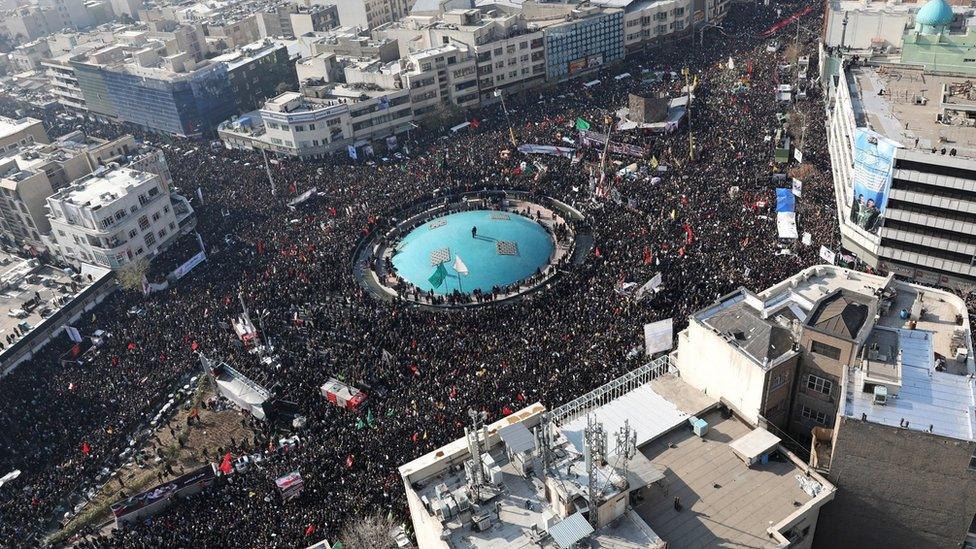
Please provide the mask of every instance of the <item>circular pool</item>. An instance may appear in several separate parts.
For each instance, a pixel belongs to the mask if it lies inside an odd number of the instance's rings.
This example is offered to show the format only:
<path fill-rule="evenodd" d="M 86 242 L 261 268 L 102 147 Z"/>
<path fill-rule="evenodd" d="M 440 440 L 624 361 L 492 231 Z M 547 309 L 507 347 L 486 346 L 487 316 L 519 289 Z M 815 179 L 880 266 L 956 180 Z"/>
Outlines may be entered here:
<path fill-rule="evenodd" d="M 478 290 L 489 293 L 493 287 L 501 288 L 520 281 L 535 274 L 549 263 L 555 247 L 552 237 L 542 225 L 526 217 L 506 211 L 474 210 L 434 218 L 415 228 L 396 244 L 392 264 L 398 275 L 424 292 L 431 291 L 443 295 L 458 291 L 466 295 Z"/>

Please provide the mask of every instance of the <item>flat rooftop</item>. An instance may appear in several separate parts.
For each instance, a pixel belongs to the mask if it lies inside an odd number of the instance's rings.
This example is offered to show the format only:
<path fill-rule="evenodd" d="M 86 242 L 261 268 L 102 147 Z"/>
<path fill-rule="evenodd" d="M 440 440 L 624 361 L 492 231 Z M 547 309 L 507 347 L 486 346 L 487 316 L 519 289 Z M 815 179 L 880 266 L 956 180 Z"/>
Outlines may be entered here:
<path fill-rule="evenodd" d="M 822 505 L 832 497 L 834 487 L 815 473 L 808 474 L 801 461 L 776 445 L 765 460 L 748 467 L 729 444 L 756 430 L 736 416 L 722 413 L 716 400 L 699 392 L 673 374 L 664 374 L 587 412 L 604 420 L 604 428 L 612 441 L 618 425 L 608 421 L 608 415 L 618 415 L 637 430 L 638 453 L 624 471 L 621 457 L 608 447 L 609 463 L 597 469 L 603 495 L 640 490 L 644 501 L 589 536 L 589 547 L 624 549 L 636 548 L 729 546 L 774 547 L 783 541 L 781 525 L 806 510 L 807 505 Z M 556 543 L 545 531 L 561 519 L 547 500 L 540 457 L 534 450 L 530 456 L 532 473 L 521 475 L 500 442 L 491 442 L 488 453 L 501 470 L 496 497 L 480 506 L 491 514 L 492 526 L 484 532 L 471 529 L 470 514 L 462 513 L 441 523 L 420 502 L 437 500 L 437 486 L 447 486 L 449 493 L 465 489 L 466 479 L 462 463 L 468 456 L 463 438 L 401 467 L 420 546 L 479 548 L 556 548 Z M 545 477 L 578 502 L 585 499 L 586 473 L 583 457 L 564 426 L 556 425 L 553 466 Z M 490 435 L 506 424 L 524 421 L 534 425 L 542 410 L 538 403 L 488 427 Z M 670 414 L 682 414 L 681 422 L 656 425 L 660 418 L 650 417 L 665 401 Z M 694 415 L 708 422 L 708 431 L 703 438 L 694 434 L 687 419 Z M 673 500 L 679 497 L 684 510 L 675 511 Z M 652 436 L 642 436 L 640 429 L 652 429 Z M 768 533 L 771 528 L 777 532 L 775 539 Z"/>
<path fill-rule="evenodd" d="M 14 119 L 0 116 L 0 138 L 5 138 L 24 130 L 36 124 L 41 124 L 40 120 L 28 117 L 18 119 Z"/>
<path fill-rule="evenodd" d="M 976 158 L 976 127 L 963 116 L 951 116 L 948 123 L 938 122 L 938 115 L 943 112 L 942 95 L 944 87 L 963 87 L 973 83 L 973 79 L 924 73 L 919 69 L 889 65 L 882 73 L 873 67 L 857 67 L 850 69 L 848 84 L 851 88 L 852 98 L 859 94 L 859 100 L 853 100 L 856 121 L 858 126 L 868 125 L 875 131 L 901 144 L 906 148 L 930 151 L 934 148 L 955 148 L 959 157 Z M 968 101 L 959 96 L 952 96 L 948 102 L 950 110 L 952 103 L 966 103 L 976 106 L 976 101 Z M 915 100 L 924 97 L 924 102 Z M 883 90 L 885 95 L 878 95 Z"/>
<path fill-rule="evenodd" d="M 118 168 L 78 182 L 58 191 L 52 198 L 70 203 L 79 206 L 86 206 L 90 208 L 110 204 L 127 194 L 129 190 L 143 184 L 156 175 L 150 173 L 138 171 L 127 168 Z"/>
<path fill-rule="evenodd" d="M 939 435 L 962 440 L 976 440 L 976 417 L 973 413 L 976 402 L 976 392 L 974 382 L 969 376 L 937 371 L 934 356 L 934 339 L 930 331 L 899 329 L 896 332 L 902 357 L 901 387 L 896 398 L 889 397 L 885 405 L 874 404 L 874 392 L 864 392 L 865 377 L 874 373 L 862 368 L 854 369 L 848 378 L 844 415 L 856 419 L 866 417 L 867 421 L 901 428 L 907 420 L 909 429 L 926 431 Z"/>
<path fill-rule="evenodd" d="M 665 470 L 666 490 L 652 490 L 648 498 L 636 507 L 637 514 L 663 539 L 668 542 L 668 548 L 735 547 L 774 547 L 778 545 L 767 533 L 771 524 L 777 524 L 814 499 L 801 488 L 797 477 L 805 477 L 805 471 L 792 461 L 778 454 L 766 463 L 749 466 L 731 451 L 729 443 L 753 431 L 752 427 L 735 417 L 723 418 L 720 410 L 714 410 L 701 417 L 708 422 L 708 432 L 701 439 L 688 429 L 678 429 L 641 448 L 641 452 L 655 465 Z M 679 498 L 683 510 L 677 511 L 674 506 L 674 498 Z"/>

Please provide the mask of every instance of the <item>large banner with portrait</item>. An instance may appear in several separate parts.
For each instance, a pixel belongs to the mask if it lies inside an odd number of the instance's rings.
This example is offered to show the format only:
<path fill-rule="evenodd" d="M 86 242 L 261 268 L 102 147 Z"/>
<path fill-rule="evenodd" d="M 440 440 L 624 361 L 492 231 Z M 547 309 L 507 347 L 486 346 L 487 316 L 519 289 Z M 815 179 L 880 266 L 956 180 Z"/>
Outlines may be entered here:
<path fill-rule="evenodd" d="M 856 128 L 854 146 L 853 198 L 851 206 L 850 221 L 862 229 L 871 232 L 876 232 L 881 224 L 891 187 L 895 153 L 900 144 L 866 128 Z"/>

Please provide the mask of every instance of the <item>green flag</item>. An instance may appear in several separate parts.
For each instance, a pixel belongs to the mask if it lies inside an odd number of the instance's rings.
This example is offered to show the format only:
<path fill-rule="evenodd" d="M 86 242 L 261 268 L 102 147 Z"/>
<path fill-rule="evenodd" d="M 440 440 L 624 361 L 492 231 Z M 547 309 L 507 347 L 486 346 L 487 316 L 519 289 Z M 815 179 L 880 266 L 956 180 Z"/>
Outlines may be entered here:
<path fill-rule="evenodd" d="M 433 274 L 428 279 L 434 288 L 439 288 L 443 284 L 445 279 L 447 276 L 447 272 L 442 262 L 437 267 Z"/>
<path fill-rule="evenodd" d="M 355 427 L 357 430 L 362 430 L 365 426 L 365 424 L 361 418 L 358 418 L 356 422 Z"/>
<path fill-rule="evenodd" d="M 575 128 L 579 130 L 588 130 L 591 128 L 591 124 L 585 120 L 581 118 L 577 118 L 575 122 Z"/>
<path fill-rule="evenodd" d="M 374 418 L 371 410 L 368 410 L 366 419 L 366 423 L 371 427 L 374 423 Z"/>

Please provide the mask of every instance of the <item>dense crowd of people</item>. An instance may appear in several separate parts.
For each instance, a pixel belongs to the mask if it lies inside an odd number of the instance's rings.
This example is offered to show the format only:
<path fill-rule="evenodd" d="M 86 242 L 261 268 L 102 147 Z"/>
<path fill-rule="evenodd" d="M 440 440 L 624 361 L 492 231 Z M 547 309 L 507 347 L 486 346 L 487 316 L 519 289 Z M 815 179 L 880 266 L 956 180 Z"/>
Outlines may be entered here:
<path fill-rule="evenodd" d="M 662 136 L 637 130 L 615 133 L 614 138 L 650 149 L 643 159 L 610 155 L 607 180 L 620 198 L 594 198 L 590 170 L 601 163 L 602 149 L 587 149 L 580 160 L 534 156 L 548 169 L 528 175 L 517 169 L 526 158 L 508 148 L 506 116 L 498 105 L 470 114 L 481 123 L 460 132 L 418 130 L 400 141 L 401 158 L 354 161 L 344 156 L 318 161 L 279 159 L 271 166 L 277 190 L 273 197 L 260 155 L 211 147 L 209 143 L 136 134 L 165 150 L 176 185 L 192 201 L 209 258 L 186 278 L 156 294 L 118 291 L 76 326 L 87 335 L 100 328 L 114 335 L 90 364 L 64 367 L 55 360 L 71 343 L 58 340 L 0 381 L 0 474 L 18 468 L 24 474 L 0 490 L 0 546 L 32 546 L 121 463 L 121 454 L 187 373 L 198 370 L 198 353 L 226 362 L 300 407 L 308 419 L 298 448 L 247 473 L 222 477 L 212 489 L 177 503 L 148 521 L 107 534 L 91 532 L 84 544 L 101 547 L 301 547 L 335 535 L 349 518 L 379 512 L 405 518 L 406 504 L 397 466 L 462 435 L 468 407 L 486 410 L 490 420 L 535 401 L 557 406 L 642 363 L 631 351 L 642 344 L 642 324 L 671 317 L 682 327 L 685 317 L 741 285 L 760 290 L 817 262 L 820 245 L 835 249 L 839 239 L 820 101 L 777 103 L 773 77 L 784 51 L 770 52 L 758 34 L 779 18 L 773 7 L 735 5 L 722 30 L 707 31 L 702 39 L 647 50 L 604 72 L 600 84 L 587 88 L 577 79 L 541 92 L 530 91 L 506 101 L 518 142 L 563 146 L 576 117 L 592 121 L 595 131 L 605 131 L 604 116 L 627 103 L 628 92 L 679 94 L 685 78 L 668 76 L 654 84 L 641 78 L 642 69 L 679 73 L 687 65 L 698 82 L 693 110 L 694 161 L 689 160 L 688 129 Z M 594 237 L 592 252 L 548 290 L 509 304 L 446 313 L 372 298 L 352 275 L 353 250 L 362 237 L 405 202 L 423 199 L 441 189 L 468 189 L 498 184 L 558 198 L 586 212 Z M 812 167 L 796 204 L 799 229 L 811 233 L 812 245 L 777 239 L 772 135 L 779 129 L 778 113 L 801 113 L 806 125 L 803 157 Z M 270 369 L 234 344 L 235 334 L 221 326 L 240 313 L 239 295 L 252 307 L 267 310 L 266 332 L 280 356 L 281 368 Z M 367 402 L 375 422 L 357 430 L 357 415 L 327 404 L 318 388 L 332 375 L 385 387 Z M 133 129 L 54 117 L 46 121 L 53 136 L 81 126 L 88 133 L 109 138 Z M 620 280 L 642 284 L 659 272 L 664 276 L 660 291 L 638 302 L 617 292 Z M 282 503 L 273 479 L 293 470 L 301 471 L 306 489 L 298 499 Z M 263 424 L 250 440 L 238 441 L 233 454 L 265 450 L 279 435 Z M 285 202 L 315 185 L 320 193 L 291 211 Z M 180 259 L 192 254 L 195 238 L 182 240 Z M 617 176 L 619 168 L 637 161 L 638 174 Z M 805 54 L 817 54 L 805 33 L 799 38 Z M 635 77 L 616 81 L 612 76 L 627 71 Z M 816 13 L 801 23 L 816 27 Z M 133 318 L 133 306 L 146 312 Z"/>

